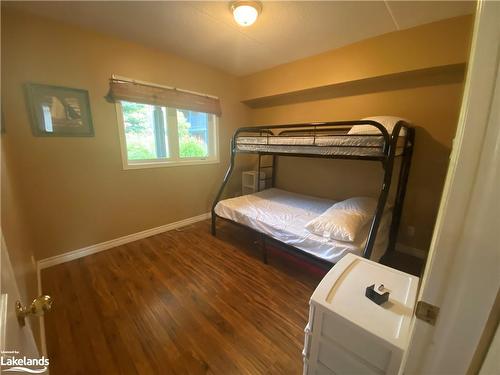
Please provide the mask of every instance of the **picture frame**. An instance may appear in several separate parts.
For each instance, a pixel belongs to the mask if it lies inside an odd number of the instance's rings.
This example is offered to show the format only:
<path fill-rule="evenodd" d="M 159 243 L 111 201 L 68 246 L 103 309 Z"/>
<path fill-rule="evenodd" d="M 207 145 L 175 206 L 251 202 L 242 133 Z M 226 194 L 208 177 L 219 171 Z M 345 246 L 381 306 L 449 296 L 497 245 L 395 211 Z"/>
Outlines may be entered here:
<path fill-rule="evenodd" d="M 90 137 L 94 136 L 94 132 L 90 107 L 89 95 L 87 90 L 33 83 L 25 83 L 25 90 L 30 117 L 33 136 L 51 137 L 57 137 L 61 136 L 72 137 Z"/>

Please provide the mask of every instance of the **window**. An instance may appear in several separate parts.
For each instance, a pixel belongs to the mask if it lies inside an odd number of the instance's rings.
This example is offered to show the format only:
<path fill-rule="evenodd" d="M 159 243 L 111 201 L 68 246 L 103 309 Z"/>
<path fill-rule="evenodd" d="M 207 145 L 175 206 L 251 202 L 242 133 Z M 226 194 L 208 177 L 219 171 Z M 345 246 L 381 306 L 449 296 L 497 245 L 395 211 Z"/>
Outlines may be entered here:
<path fill-rule="evenodd" d="M 152 105 L 120 100 L 116 104 L 120 131 L 123 162 L 126 169 L 136 168 L 213 163 L 218 162 L 217 127 L 217 116 L 214 114 L 174 108 L 157 105 Z"/>

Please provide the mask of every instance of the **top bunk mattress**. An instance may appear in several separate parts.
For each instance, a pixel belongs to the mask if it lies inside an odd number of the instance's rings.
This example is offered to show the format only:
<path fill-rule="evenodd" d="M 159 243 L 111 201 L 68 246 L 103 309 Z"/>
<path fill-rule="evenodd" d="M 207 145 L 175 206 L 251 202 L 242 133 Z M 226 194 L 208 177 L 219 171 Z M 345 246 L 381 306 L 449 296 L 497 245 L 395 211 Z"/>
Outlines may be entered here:
<path fill-rule="evenodd" d="M 236 150 L 242 152 L 259 152 L 320 155 L 329 156 L 347 156 L 378 157 L 383 156 L 384 137 L 376 135 L 320 135 L 314 136 L 310 135 L 292 136 L 260 135 L 258 136 L 238 136 L 236 139 Z M 400 136 L 398 140 L 395 154 L 398 156 L 402 154 L 405 138 Z"/>
<path fill-rule="evenodd" d="M 216 204 L 215 213 L 219 216 L 244 225 L 278 240 L 322 259 L 335 263 L 348 253 L 362 255 L 368 234 L 369 225 L 364 228 L 358 240 L 352 243 L 334 240 L 316 235 L 308 231 L 305 226 L 309 221 L 320 215 L 330 207 L 335 201 L 317 198 L 290 192 L 273 188 L 256 193 L 223 200 Z M 386 250 L 388 238 L 390 215 L 384 214 L 372 253 L 372 260 L 378 261 Z"/>

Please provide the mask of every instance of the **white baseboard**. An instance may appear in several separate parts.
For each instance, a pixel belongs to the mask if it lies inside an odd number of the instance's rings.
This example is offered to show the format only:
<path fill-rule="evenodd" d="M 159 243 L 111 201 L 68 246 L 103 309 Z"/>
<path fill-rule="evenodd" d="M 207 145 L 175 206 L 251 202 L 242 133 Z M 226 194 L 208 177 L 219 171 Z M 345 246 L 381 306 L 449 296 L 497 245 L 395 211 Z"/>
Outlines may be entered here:
<path fill-rule="evenodd" d="M 200 215 L 175 222 L 128 235 L 118 238 L 72 251 L 59 255 L 43 259 L 38 262 L 38 269 L 40 270 L 76 259 L 99 252 L 118 246 L 138 240 L 182 227 L 204 220 L 209 219 L 212 215 L 209 213 L 205 213 Z"/>
<path fill-rule="evenodd" d="M 421 259 L 426 259 L 428 253 L 424 250 L 416 248 L 406 245 L 400 243 L 396 243 L 395 250 L 401 253 L 407 254 Z"/>

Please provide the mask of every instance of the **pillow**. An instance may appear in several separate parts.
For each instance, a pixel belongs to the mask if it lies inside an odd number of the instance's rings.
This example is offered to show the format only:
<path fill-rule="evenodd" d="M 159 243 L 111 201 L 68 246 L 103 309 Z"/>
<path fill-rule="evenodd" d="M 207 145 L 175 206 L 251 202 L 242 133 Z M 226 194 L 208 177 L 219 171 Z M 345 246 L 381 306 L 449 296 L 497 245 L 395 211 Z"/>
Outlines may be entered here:
<path fill-rule="evenodd" d="M 312 220 L 306 224 L 305 228 L 312 233 L 320 236 L 327 237 L 336 240 L 348 242 L 354 242 L 357 236 L 364 225 L 373 218 L 377 205 L 377 201 L 369 197 L 355 197 L 334 204 L 322 214 Z"/>
<path fill-rule="evenodd" d="M 370 120 L 375 121 L 379 123 L 387 129 L 390 136 L 397 122 L 401 120 L 405 121 L 410 124 L 410 121 L 399 117 L 391 116 L 375 116 L 373 117 L 364 118 L 361 120 Z M 349 130 L 348 134 L 380 134 L 380 131 L 372 125 L 355 125 Z M 400 136 L 404 136 L 406 133 L 406 129 L 403 128 L 400 133 Z"/>

